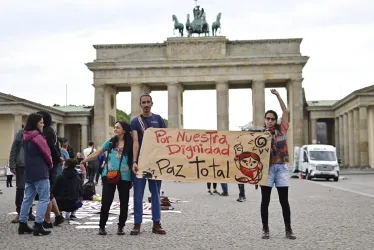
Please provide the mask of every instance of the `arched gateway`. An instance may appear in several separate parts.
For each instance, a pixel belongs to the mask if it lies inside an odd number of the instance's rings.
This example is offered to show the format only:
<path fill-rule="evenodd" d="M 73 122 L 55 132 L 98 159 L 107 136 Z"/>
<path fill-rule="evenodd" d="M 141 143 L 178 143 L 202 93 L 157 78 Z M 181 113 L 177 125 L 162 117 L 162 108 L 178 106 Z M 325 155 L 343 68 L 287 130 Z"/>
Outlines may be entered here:
<path fill-rule="evenodd" d="M 229 130 L 229 89 L 240 88 L 252 88 L 253 123 L 256 128 L 263 126 L 263 115 L 265 111 L 265 88 L 278 87 L 283 87 L 287 88 L 291 127 L 289 139 L 290 156 L 294 145 L 301 146 L 308 141 L 308 127 L 304 125 L 304 97 L 302 85 L 302 70 L 308 60 L 308 56 L 302 56 L 300 50 L 301 39 L 240 40 L 236 41 L 231 41 L 222 36 L 214 37 L 191 37 L 187 38 L 179 37 L 169 38 L 163 43 L 129 44 L 95 45 L 97 58 L 92 62 L 85 64 L 94 74 L 95 97 L 94 106 L 94 129 L 93 138 L 96 143 L 101 143 L 111 135 L 116 115 L 116 94 L 125 91 L 131 91 L 131 113 L 132 117 L 140 114 L 139 99 L 140 95 L 155 90 L 168 90 L 168 113 L 169 127 L 176 128 L 183 128 L 183 101 L 182 94 L 184 90 L 217 89 L 217 130 Z"/>

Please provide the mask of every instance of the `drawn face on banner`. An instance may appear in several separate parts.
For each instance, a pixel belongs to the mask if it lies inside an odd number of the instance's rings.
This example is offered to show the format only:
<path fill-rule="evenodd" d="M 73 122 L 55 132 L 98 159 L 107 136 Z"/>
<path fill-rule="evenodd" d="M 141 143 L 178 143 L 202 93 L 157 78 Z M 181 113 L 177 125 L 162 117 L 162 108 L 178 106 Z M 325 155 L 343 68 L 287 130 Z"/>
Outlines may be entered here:
<path fill-rule="evenodd" d="M 235 178 L 238 182 L 256 184 L 260 181 L 262 177 L 262 173 L 263 165 L 261 162 L 261 159 L 259 155 L 255 153 L 247 151 L 243 151 L 243 146 L 240 144 L 234 145 L 234 149 L 236 153 L 235 162 L 237 167 L 244 176 L 240 177 L 235 177 Z"/>
<path fill-rule="evenodd" d="M 240 166 L 247 169 L 255 169 L 260 163 L 258 159 L 256 160 L 257 157 L 253 156 L 256 154 L 252 153 L 249 153 L 248 151 L 248 156 L 246 156 L 240 160 Z"/>

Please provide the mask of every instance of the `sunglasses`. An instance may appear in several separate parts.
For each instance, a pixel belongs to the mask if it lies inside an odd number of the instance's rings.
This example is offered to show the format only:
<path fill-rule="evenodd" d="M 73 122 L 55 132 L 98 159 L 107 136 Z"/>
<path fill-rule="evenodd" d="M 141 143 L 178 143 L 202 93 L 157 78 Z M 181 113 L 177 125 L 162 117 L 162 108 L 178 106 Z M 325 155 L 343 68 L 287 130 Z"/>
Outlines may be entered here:
<path fill-rule="evenodd" d="M 269 121 L 270 120 L 271 121 L 275 121 L 277 119 L 273 118 L 267 117 L 265 119 Z"/>

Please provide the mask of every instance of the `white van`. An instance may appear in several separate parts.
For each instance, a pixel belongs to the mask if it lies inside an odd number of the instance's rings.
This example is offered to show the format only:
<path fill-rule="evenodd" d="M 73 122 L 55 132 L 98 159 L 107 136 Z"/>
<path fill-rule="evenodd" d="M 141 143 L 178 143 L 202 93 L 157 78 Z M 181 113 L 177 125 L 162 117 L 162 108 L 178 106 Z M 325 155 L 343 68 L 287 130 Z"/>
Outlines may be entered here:
<path fill-rule="evenodd" d="M 316 145 L 303 145 L 299 150 L 298 154 L 294 154 L 297 158 L 298 163 L 296 164 L 300 172 L 305 175 L 306 179 L 310 180 L 313 178 L 324 178 L 328 180 L 333 177 L 334 181 L 339 181 L 339 166 L 340 160 L 337 159 L 336 153 L 336 149 L 334 146 L 328 145 L 314 144 Z"/>

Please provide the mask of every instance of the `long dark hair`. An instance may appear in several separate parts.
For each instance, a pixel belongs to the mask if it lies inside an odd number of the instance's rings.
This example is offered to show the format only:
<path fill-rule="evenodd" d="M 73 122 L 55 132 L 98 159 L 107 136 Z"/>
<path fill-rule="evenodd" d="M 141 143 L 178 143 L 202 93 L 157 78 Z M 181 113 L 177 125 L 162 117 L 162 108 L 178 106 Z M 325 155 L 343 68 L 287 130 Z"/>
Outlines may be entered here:
<path fill-rule="evenodd" d="M 125 143 L 124 148 L 124 153 L 126 153 L 128 157 L 128 163 L 131 164 L 132 164 L 133 160 L 133 142 L 132 137 L 130 133 L 130 127 L 128 123 L 124 121 L 117 121 L 115 124 L 119 123 L 125 132 L 124 134 L 124 138 L 123 138 Z M 114 139 L 114 143 L 117 144 L 118 140 L 119 139 L 116 136 L 112 139 Z"/>
<path fill-rule="evenodd" d="M 277 113 L 273 110 L 267 110 L 264 116 L 265 120 L 268 113 L 273 114 L 276 120 L 275 122 L 276 122 L 274 127 L 275 129 L 280 131 L 280 129 L 281 129 L 279 124 L 278 123 L 278 117 Z M 264 124 L 265 129 L 266 128 L 266 124 Z"/>
<path fill-rule="evenodd" d="M 25 125 L 24 131 L 29 131 L 38 130 L 40 132 L 37 127 L 38 123 L 43 119 L 43 116 L 39 114 L 35 113 L 33 113 L 29 115 L 27 119 L 26 126 Z"/>

